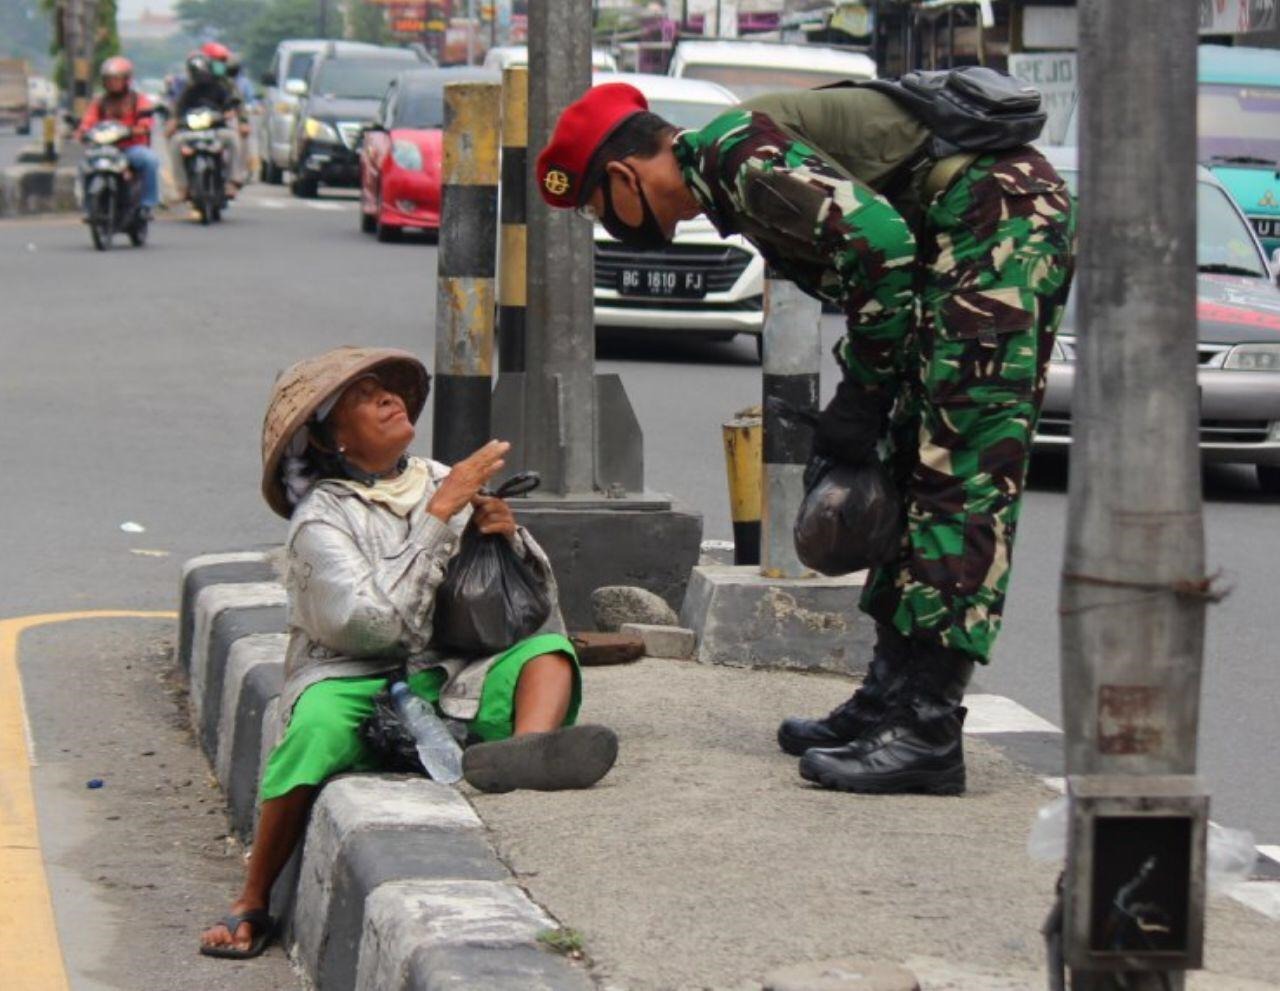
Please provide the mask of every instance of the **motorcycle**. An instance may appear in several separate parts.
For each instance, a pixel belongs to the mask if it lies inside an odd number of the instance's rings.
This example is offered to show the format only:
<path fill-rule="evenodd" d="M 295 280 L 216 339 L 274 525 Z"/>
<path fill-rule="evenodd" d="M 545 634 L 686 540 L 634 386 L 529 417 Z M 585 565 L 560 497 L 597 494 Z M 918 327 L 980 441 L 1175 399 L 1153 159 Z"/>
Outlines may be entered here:
<path fill-rule="evenodd" d="M 218 131 L 224 124 L 224 114 L 210 108 L 197 107 L 187 112 L 180 122 L 180 131 L 174 138 L 182 142 L 181 151 L 187 180 L 188 198 L 199 215 L 202 225 L 220 221 L 222 212 L 227 205 L 226 182 L 228 147 Z"/>
<path fill-rule="evenodd" d="M 88 130 L 82 139 L 87 149 L 80 165 L 80 185 L 86 222 L 89 227 L 94 247 L 101 251 L 110 249 L 115 234 L 125 232 L 135 247 L 142 247 L 147 239 L 148 221 L 141 205 L 141 179 L 130 167 L 121 143 L 132 136 L 132 128 L 117 120 L 103 120 Z"/>

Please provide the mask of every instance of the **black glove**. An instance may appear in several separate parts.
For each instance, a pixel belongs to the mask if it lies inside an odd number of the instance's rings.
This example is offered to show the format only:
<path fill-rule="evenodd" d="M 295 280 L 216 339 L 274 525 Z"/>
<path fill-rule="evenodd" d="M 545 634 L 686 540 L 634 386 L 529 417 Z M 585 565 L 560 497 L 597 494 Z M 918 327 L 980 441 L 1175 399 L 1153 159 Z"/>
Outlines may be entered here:
<path fill-rule="evenodd" d="M 885 432 L 891 398 L 885 391 L 870 389 L 844 379 L 838 387 L 834 398 L 818 417 L 812 448 L 814 456 L 845 464 L 857 465 L 866 463 L 876 456 L 878 443 Z"/>

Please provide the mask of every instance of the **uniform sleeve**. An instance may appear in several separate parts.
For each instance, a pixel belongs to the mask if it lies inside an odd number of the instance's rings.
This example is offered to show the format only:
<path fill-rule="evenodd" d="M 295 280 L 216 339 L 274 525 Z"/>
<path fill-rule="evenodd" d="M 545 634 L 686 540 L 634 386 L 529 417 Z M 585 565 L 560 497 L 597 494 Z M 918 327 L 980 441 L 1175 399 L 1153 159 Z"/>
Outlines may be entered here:
<path fill-rule="evenodd" d="M 909 327 L 914 305 L 913 273 L 916 256 L 916 240 L 906 219 L 872 188 L 848 174 L 822 152 L 797 139 L 762 112 L 738 109 L 722 115 L 691 138 L 697 156 L 696 173 L 706 185 L 703 193 L 723 210 L 748 220 L 752 229 L 764 228 L 766 239 L 796 243 L 827 268 L 819 291 L 840 301 L 849 321 L 849 344 L 841 351 L 847 374 L 864 385 L 873 386 L 895 379 L 894 356 Z"/>
<path fill-rule="evenodd" d="M 293 623 L 330 649 L 356 657 L 377 655 L 407 644 L 420 650 L 430 639 L 434 598 L 458 539 L 451 527 L 424 513 L 399 547 L 387 548 L 381 557 L 371 561 L 339 523 L 319 520 L 305 522 L 294 532 L 289 549 L 290 586 Z"/>

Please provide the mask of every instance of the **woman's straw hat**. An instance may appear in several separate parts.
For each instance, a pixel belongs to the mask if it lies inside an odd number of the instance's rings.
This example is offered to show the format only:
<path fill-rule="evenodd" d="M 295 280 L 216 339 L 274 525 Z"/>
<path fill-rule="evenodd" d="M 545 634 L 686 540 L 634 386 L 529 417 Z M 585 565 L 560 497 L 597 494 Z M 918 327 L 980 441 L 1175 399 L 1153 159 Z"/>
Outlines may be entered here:
<path fill-rule="evenodd" d="M 277 378 L 264 419 L 262 435 L 262 492 L 271 509 L 287 519 L 294 509 L 285 493 L 280 471 L 282 457 L 295 436 L 330 398 L 337 397 L 349 385 L 367 374 L 376 374 L 384 386 L 400 395 L 405 401 L 410 421 L 416 422 L 425 404 L 430 388 L 430 376 L 422 362 L 410 352 L 396 349 L 342 346 L 297 363 L 287 369 Z"/>

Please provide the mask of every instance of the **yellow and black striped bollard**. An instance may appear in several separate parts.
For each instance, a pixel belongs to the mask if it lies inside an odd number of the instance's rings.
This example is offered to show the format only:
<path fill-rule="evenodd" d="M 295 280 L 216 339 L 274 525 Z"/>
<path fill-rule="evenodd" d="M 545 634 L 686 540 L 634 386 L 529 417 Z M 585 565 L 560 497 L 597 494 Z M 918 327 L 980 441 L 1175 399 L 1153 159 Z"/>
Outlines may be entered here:
<path fill-rule="evenodd" d="M 501 269 L 499 277 L 498 348 L 500 372 L 523 372 L 527 369 L 525 344 L 527 293 L 526 263 L 527 241 L 528 97 L 528 69 L 524 66 L 514 66 L 504 70 L 502 102 L 502 154 L 500 203 Z"/>
<path fill-rule="evenodd" d="M 451 465 L 471 454 L 491 438 L 491 381 L 493 369 L 499 139 L 500 86 L 496 83 L 460 82 L 446 84 L 442 204 L 438 263 L 433 435 L 433 457 Z"/>

